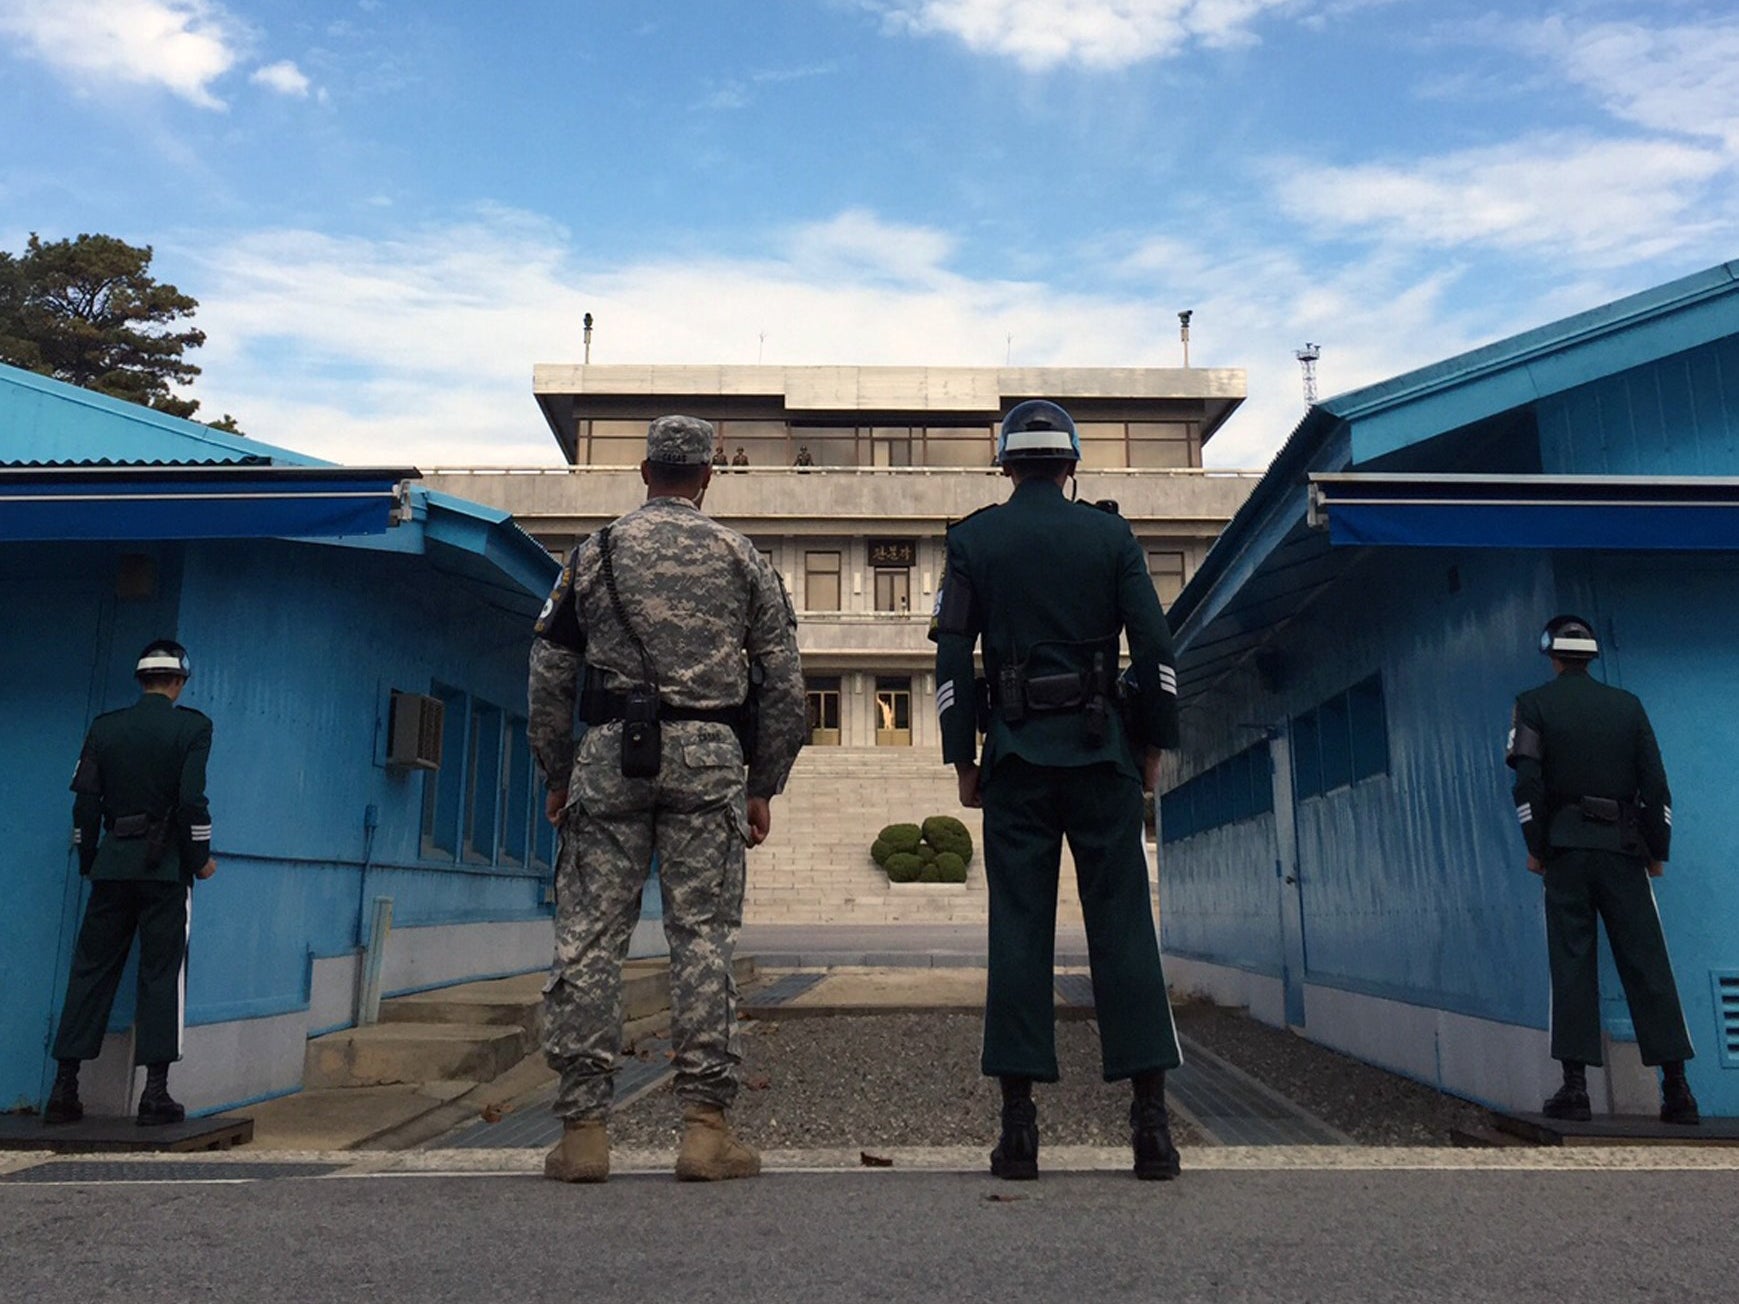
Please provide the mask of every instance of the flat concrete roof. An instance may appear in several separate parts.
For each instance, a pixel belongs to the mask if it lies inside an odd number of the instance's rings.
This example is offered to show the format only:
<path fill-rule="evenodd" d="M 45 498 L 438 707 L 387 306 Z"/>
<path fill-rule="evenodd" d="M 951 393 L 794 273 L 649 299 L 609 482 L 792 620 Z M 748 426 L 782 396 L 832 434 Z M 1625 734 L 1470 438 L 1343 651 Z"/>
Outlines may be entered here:
<path fill-rule="evenodd" d="M 559 444 L 572 460 L 575 418 L 595 402 L 699 398 L 728 400 L 734 414 L 747 415 L 749 405 L 769 418 L 936 417 L 994 421 L 1012 404 L 1026 398 L 1047 397 L 1067 405 L 1073 401 L 1189 404 L 1199 408 L 1204 443 L 1247 396 L 1246 372 L 1233 368 L 1035 368 L 878 366 L 593 365 L 536 364 L 532 390 Z"/>

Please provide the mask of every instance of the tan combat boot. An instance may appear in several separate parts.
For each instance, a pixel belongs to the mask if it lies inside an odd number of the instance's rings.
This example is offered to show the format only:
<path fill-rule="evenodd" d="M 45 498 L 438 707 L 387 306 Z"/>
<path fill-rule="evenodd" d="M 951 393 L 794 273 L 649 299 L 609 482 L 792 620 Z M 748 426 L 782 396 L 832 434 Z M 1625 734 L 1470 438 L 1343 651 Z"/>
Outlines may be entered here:
<path fill-rule="evenodd" d="M 571 1183 L 601 1183 L 607 1179 L 609 1172 L 609 1147 L 605 1123 L 601 1120 L 565 1121 L 562 1139 L 546 1156 L 543 1175 L 548 1179 Z"/>
<path fill-rule="evenodd" d="M 715 1105 L 688 1105 L 683 1112 L 685 1128 L 675 1170 L 676 1179 L 686 1181 L 714 1181 L 757 1176 L 760 1171 L 760 1155 L 754 1148 L 736 1137 L 731 1130 L 723 1109 Z"/>

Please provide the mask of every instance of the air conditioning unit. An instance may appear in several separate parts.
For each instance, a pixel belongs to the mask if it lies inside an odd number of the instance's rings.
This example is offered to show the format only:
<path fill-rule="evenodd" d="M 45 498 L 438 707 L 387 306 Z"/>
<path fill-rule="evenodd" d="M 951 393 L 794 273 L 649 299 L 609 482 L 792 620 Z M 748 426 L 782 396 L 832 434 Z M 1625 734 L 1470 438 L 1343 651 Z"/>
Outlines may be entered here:
<path fill-rule="evenodd" d="M 445 706 L 439 698 L 393 690 L 390 702 L 387 762 L 389 766 L 413 769 L 435 770 L 440 768 L 442 756 Z"/>

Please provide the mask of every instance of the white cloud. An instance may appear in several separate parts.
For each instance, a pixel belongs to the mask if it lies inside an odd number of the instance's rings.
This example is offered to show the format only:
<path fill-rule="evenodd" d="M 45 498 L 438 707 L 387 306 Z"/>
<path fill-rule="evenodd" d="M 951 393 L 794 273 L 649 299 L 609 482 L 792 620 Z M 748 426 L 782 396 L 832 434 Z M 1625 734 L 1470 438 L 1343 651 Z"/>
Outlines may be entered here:
<path fill-rule="evenodd" d="M 0 31 L 18 40 L 23 48 L 79 87 L 91 91 L 115 83 L 161 87 L 202 108 L 221 109 L 224 104 L 212 93 L 212 85 L 235 65 L 246 36 L 242 27 L 226 10 L 207 0 L 7 0 L 0 4 Z"/>
<path fill-rule="evenodd" d="M 1721 139 L 1729 153 L 1739 157 L 1739 20 L 1649 27 L 1638 23 L 1602 23 L 1579 27 L 1559 17 L 1523 30 L 1519 40 L 1524 47 L 1552 59 L 1572 82 L 1592 92 L 1603 108 L 1617 118 L 1654 130 L 1692 137 Z"/>
<path fill-rule="evenodd" d="M 890 31 L 954 36 L 976 52 L 1007 56 L 1030 68 L 1046 68 L 1071 62 L 1094 68 L 1119 68 L 1174 54 L 1192 44 L 1221 48 L 1254 42 L 1253 23 L 1266 11 L 1293 6 L 1293 0 L 861 0 L 867 7 L 881 14 Z"/>
<path fill-rule="evenodd" d="M 1155 240 L 1117 252 L 1113 291 L 1090 292 L 1028 280 L 972 278 L 949 269 L 957 244 L 947 232 L 887 223 L 862 210 L 789 231 L 761 258 L 651 259 L 618 266 L 584 266 L 563 229 L 525 215 L 495 209 L 462 223 L 388 240 L 339 238 L 308 230 L 263 231 L 186 256 L 205 265 L 181 281 L 200 285 L 204 375 L 194 391 L 209 412 L 233 411 L 257 438 L 343 461 L 452 465 L 554 464 L 559 454 L 529 391 L 532 363 L 580 360 L 582 314 L 595 314 L 593 362 L 1002 365 L 1011 348 L 1015 366 L 1174 366 L 1180 363 L 1174 310 L 1193 306 L 1194 365 L 1248 368 L 1251 399 L 1208 449 L 1215 465 L 1261 466 L 1304 411 L 1294 349 L 1306 339 L 1322 340 L 1324 394 L 1369 383 L 1497 334 L 1447 311 L 1453 268 L 1412 275 L 1398 261 L 1374 257 L 1323 276 L 1294 253 L 1247 243 L 1242 251 Z"/>
<path fill-rule="evenodd" d="M 1720 150 L 1671 140 L 1545 136 L 1427 158 L 1405 166 L 1376 163 L 1337 167 L 1287 165 L 1276 173 L 1276 191 L 1285 208 L 1323 234 L 1358 231 L 1388 243 L 1438 249 L 1487 245 L 1505 250 L 1564 254 L 1594 267 L 1639 260 L 1708 241 L 1714 231 L 1733 228 L 1731 215 L 1704 205 L 1708 187 L 1732 164 Z"/>
<path fill-rule="evenodd" d="M 309 94 L 311 85 L 309 79 L 293 61 L 283 60 L 259 67 L 249 78 L 252 83 L 263 86 L 278 93 L 297 98 L 305 98 Z"/>

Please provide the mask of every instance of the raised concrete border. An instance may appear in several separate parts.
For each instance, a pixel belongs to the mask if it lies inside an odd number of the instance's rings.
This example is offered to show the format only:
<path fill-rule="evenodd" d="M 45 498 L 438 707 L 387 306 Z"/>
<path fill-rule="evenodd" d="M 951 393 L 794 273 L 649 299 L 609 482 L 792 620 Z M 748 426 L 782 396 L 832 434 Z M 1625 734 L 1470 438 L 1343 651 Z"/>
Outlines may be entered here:
<path fill-rule="evenodd" d="M 1305 1026 L 1293 1029 L 1312 1041 L 1457 1095 L 1508 1111 L 1531 1111 L 1559 1085 L 1558 1067 L 1550 1056 L 1549 1032 L 1317 984 L 1304 984 Z M 1175 992 L 1207 995 L 1218 1004 L 1245 1007 L 1253 1017 L 1277 1027 L 1285 1027 L 1284 990 L 1279 979 L 1195 959 L 1167 955 L 1167 976 Z M 1658 1104 L 1658 1088 L 1653 1072 L 1642 1066 L 1635 1045 L 1606 1037 L 1606 1068 L 1589 1074 L 1590 1098 L 1597 1113 L 1630 1114 L 1651 1112 Z"/>

